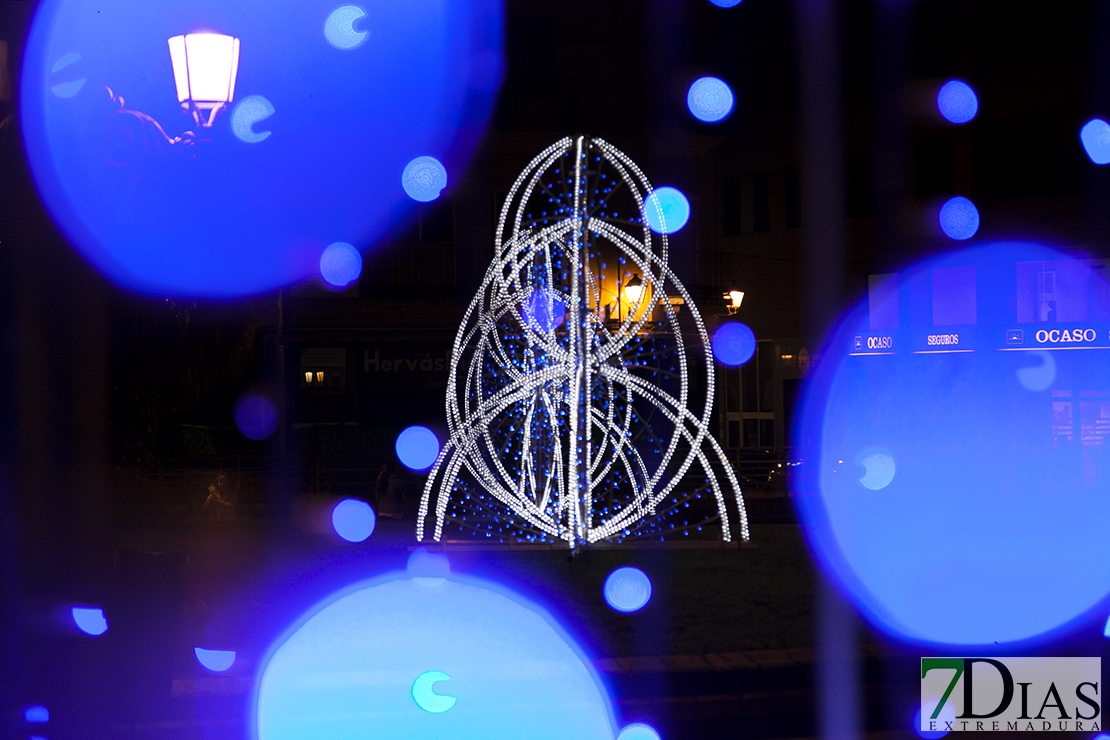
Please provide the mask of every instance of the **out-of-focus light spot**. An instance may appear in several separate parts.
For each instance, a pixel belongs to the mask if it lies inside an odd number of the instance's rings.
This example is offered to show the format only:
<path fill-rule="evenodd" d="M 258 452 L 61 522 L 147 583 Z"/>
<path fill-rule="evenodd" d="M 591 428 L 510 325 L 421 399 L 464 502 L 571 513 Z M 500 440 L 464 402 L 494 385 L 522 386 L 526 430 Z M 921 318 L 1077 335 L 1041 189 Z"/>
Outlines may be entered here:
<path fill-rule="evenodd" d="M 262 665 L 256 704 L 258 738 L 333 738 L 377 736 L 392 738 L 518 738 L 530 727 L 543 727 L 543 736 L 592 740 L 613 740 L 613 721 L 610 701 L 589 663 L 552 618 L 500 587 L 481 581 L 454 576 L 430 589 L 405 572 L 353 587 L 314 607 L 276 646 Z M 457 697 L 456 708 L 431 716 L 412 702 L 413 682 L 430 671 L 442 672 L 451 681 L 434 686 L 436 695 Z M 367 670 L 373 671 L 374 690 L 367 690 Z M 367 717 L 373 717 L 372 730 L 367 730 Z"/>
<path fill-rule="evenodd" d="M 756 347 L 756 341 L 753 331 L 746 325 L 739 322 L 728 322 L 720 326 L 714 333 L 711 342 L 713 353 L 717 360 L 723 364 L 730 366 L 739 366 L 749 361 L 754 354 Z"/>
<path fill-rule="evenodd" d="M 360 0 L 307 3 L 296 0 L 268 0 L 262 18 L 257 5 L 216 0 L 188 0 L 184 17 L 176 3 L 146 3 L 138 13 L 136 0 L 62 0 L 38 0 L 23 49 L 19 113 L 21 138 L 39 194 L 67 241 L 106 276 L 126 288 L 148 294 L 220 299 L 257 294 L 316 277 L 322 247 L 339 238 L 365 250 L 387 241 L 392 217 L 413 206 L 399 182 L 407 161 L 420 154 L 436 158 L 451 169 L 465 167 L 492 114 L 501 67 L 503 3 L 464 0 L 366 5 Z M 200 35 L 204 28 L 242 36 L 234 95 L 205 134 L 170 98 L 184 74 L 175 75 L 171 57 L 183 58 L 184 44 L 166 45 L 172 34 Z M 116 98 L 112 103 L 102 85 L 110 86 Z"/>
<path fill-rule="evenodd" d="M 944 118 L 953 123 L 960 124 L 971 121 L 977 113 L 978 107 L 978 102 L 976 94 L 970 86 L 960 80 L 953 80 L 946 83 L 939 91 L 937 97 L 937 106 L 939 111 Z"/>
<path fill-rule="evenodd" d="M 654 189 L 644 203 L 644 216 L 650 229 L 656 233 L 663 234 L 672 234 L 682 229 L 686 224 L 690 215 L 690 208 L 688 200 L 682 192 L 675 188 L 667 186 Z"/>
<path fill-rule="evenodd" d="M 81 55 L 75 52 L 71 52 L 64 55 L 57 60 L 52 66 L 50 70 L 53 73 L 57 72 L 67 66 L 81 59 Z"/>
<path fill-rule="evenodd" d="M 1039 361 L 1036 366 L 1028 367 L 1021 367 L 1016 370 L 1016 376 L 1023 387 L 1034 392 L 1041 392 L 1051 387 L 1056 377 L 1056 363 L 1051 353 L 1047 351 L 1033 351 L 1026 354 Z"/>
<path fill-rule="evenodd" d="M 252 129 L 255 124 L 267 118 L 276 111 L 268 99 L 260 95 L 252 95 L 244 99 L 235 106 L 231 119 L 231 125 L 234 135 L 241 140 L 248 143 L 258 143 L 268 138 L 272 132 L 268 131 L 257 132 Z"/>
<path fill-rule="evenodd" d="M 334 286 L 344 287 L 357 280 L 361 273 L 362 267 L 362 257 L 358 250 L 350 244 L 343 242 L 337 242 L 328 246 L 320 256 L 320 272 L 325 281 Z"/>
<path fill-rule="evenodd" d="M 27 740 L 47 740 L 47 738 L 43 736 L 37 735 L 29 735 Z"/>
<path fill-rule="evenodd" d="M 914 717 L 914 729 L 917 735 L 925 740 L 938 740 L 950 732 L 945 729 L 946 723 L 954 723 L 956 718 L 954 701 L 946 701 L 936 719 L 932 721 L 931 716 L 941 697 L 932 697 L 925 700 L 923 704 L 927 711 L 924 728 L 928 728 L 931 722 L 935 722 L 936 730 L 922 729 L 922 709 L 919 704 Z"/>
<path fill-rule="evenodd" d="M 412 685 L 411 694 L 416 704 L 424 711 L 435 714 L 446 712 L 455 706 L 457 698 L 453 696 L 436 693 L 431 686 L 436 683 L 449 681 L 451 677 L 442 671 L 426 671 L 418 676 Z"/>
<path fill-rule="evenodd" d="M 371 506 L 364 501 L 356 499 L 346 499 L 337 503 L 332 512 L 332 524 L 337 534 L 346 541 L 353 542 L 361 542 L 365 540 L 372 534 L 376 524 L 376 516 Z"/>
<path fill-rule="evenodd" d="M 244 436 L 257 441 L 265 439 L 272 435 L 277 428 L 278 422 L 277 410 L 269 399 L 257 394 L 244 394 L 237 402 L 234 409 L 234 417 L 237 427 Z"/>
<path fill-rule="evenodd" d="M 529 326 L 536 332 L 550 332 L 562 325 L 565 320 L 566 309 L 563 300 L 556 292 L 541 289 L 537 289 L 530 294 L 523 307 L 524 318 Z"/>
<path fill-rule="evenodd" d="M 236 656 L 236 652 L 232 650 L 212 650 L 199 647 L 195 647 L 194 652 L 197 659 L 200 664 L 207 669 L 214 672 L 222 672 L 228 670 L 234 663 Z"/>
<path fill-rule="evenodd" d="M 357 6 L 349 5 L 340 7 L 331 12 L 325 22 L 324 33 L 328 42 L 338 49 L 347 50 L 352 49 L 362 44 L 369 33 L 368 31 L 355 31 L 352 23 L 366 15 L 365 11 Z"/>
<path fill-rule="evenodd" d="M 652 590 L 650 579 L 642 570 L 634 567 L 627 566 L 618 568 L 607 577 L 603 589 L 603 595 L 609 606 L 618 611 L 629 613 L 637 611 L 644 607 L 650 599 Z"/>
<path fill-rule="evenodd" d="M 730 8 L 735 6 L 739 4 L 742 0 L 709 0 L 713 4 L 719 7 L 726 8 Z"/>
<path fill-rule="evenodd" d="M 45 706 L 38 704 L 32 704 L 24 708 L 24 721 L 27 723 L 45 723 L 49 722 L 49 710 Z"/>
<path fill-rule="evenodd" d="M 939 211 L 939 224 L 942 231 L 949 237 L 955 240 L 965 240 L 973 237 L 979 228 L 980 222 L 978 210 L 970 200 L 961 196 L 956 196 L 945 202 Z"/>
<path fill-rule="evenodd" d="M 81 631 L 93 636 L 100 636 L 108 630 L 108 623 L 102 609 L 98 607 L 80 607 L 74 606 L 71 610 L 71 614 L 74 622 Z"/>
<path fill-rule="evenodd" d="M 1110 639 L 1110 617 L 1108 617 L 1106 624 L 1104 628 L 1104 636 Z"/>
<path fill-rule="evenodd" d="M 733 92 L 727 83 L 717 77 L 701 77 L 690 86 L 687 97 L 687 105 L 692 115 L 702 121 L 712 123 L 718 122 L 724 119 L 731 113 L 735 101 Z"/>
<path fill-rule="evenodd" d="M 857 456 L 857 463 L 864 468 L 865 472 L 863 476 L 859 478 L 859 483 L 864 487 L 873 491 L 881 490 L 889 485 L 895 477 L 896 467 L 893 456 L 888 451 L 876 450 L 868 450 Z"/>
<path fill-rule="evenodd" d="M 81 78 L 51 85 L 51 90 L 53 94 L 61 98 L 70 98 L 75 96 L 83 86 L 87 78 Z M 76 62 L 81 59 L 81 55 L 75 52 L 71 52 L 64 55 L 57 60 L 51 67 L 50 72 L 55 73 Z"/>
<path fill-rule="evenodd" d="M 442 585 L 450 574 L 450 568 L 448 558 L 442 553 L 428 552 L 424 547 L 418 547 L 410 556 L 407 562 L 407 573 L 418 583 L 425 586 L 435 586 Z"/>
<path fill-rule="evenodd" d="M 1110 284 L 1088 262 L 1036 244 L 1007 242 L 957 250 L 898 272 L 899 295 L 914 298 L 906 315 L 906 343 L 881 356 L 857 355 L 858 338 L 875 335 L 866 301 L 842 319 L 806 382 L 794 435 L 805 463 L 795 481 L 799 513 L 816 560 L 873 624 L 901 638 L 946 645 L 991 645 L 1033 639 L 1044 640 L 1110 596 L 1110 561 L 1105 556 L 1105 522 L 1110 520 L 1110 477 L 1079 454 L 1088 448 L 1073 425 L 1081 395 L 1107 387 L 1104 351 L 1082 346 L 1106 344 L 1105 333 L 1073 331 L 1070 343 L 1051 352 L 1059 378 L 1068 378 L 1068 387 L 1049 398 L 1028 392 L 1014 373 L 1035 362 L 1029 351 L 1061 337 L 1110 292 Z M 870 495 L 839 461 L 848 462 L 877 441 L 890 450 L 898 465 L 889 495 Z M 1038 323 L 1049 273 L 1055 275 L 1053 323 Z M 1021 585 L 1063 578 L 1052 600 Z M 934 607 L 937 592 L 961 606 L 959 616 Z"/>
<path fill-rule="evenodd" d="M 401 179 L 403 189 L 410 198 L 422 202 L 429 202 L 438 198 L 441 192 L 447 186 L 447 173 L 445 168 L 436 158 L 429 156 L 421 156 L 413 159 L 404 168 Z"/>
<path fill-rule="evenodd" d="M 1110 163 L 1110 124 L 1101 119 L 1095 118 L 1086 123 L 1082 128 L 1080 134 L 1081 142 L 1088 156 L 1092 162 L 1098 165 L 1104 165 Z"/>
<path fill-rule="evenodd" d="M 51 90 L 56 97 L 65 98 L 70 98 L 75 96 L 83 86 L 86 81 L 86 77 L 80 79 L 56 84 L 51 86 Z"/>
<path fill-rule="evenodd" d="M 649 725 L 642 723 L 632 723 L 624 727 L 617 736 L 617 740 L 661 740 L 660 736 L 655 729 Z"/>
<path fill-rule="evenodd" d="M 440 443 L 434 432 L 424 426 L 411 426 L 402 431 L 398 436 L 395 445 L 396 454 L 403 465 L 414 471 L 423 471 L 430 467 L 435 461 L 440 449 Z"/>

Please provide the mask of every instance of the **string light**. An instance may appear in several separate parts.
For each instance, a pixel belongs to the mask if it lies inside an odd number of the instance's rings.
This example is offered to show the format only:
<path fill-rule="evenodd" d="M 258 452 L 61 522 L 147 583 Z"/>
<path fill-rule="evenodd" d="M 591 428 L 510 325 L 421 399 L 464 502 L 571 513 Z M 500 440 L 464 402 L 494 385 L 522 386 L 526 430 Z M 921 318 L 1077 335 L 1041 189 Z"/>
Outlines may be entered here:
<path fill-rule="evenodd" d="M 498 219 L 494 258 L 458 329 L 450 364 L 446 408 L 449 436 L 429 474 L 418 512 L 417 538 L 441 540 L 447 527 L 489 538 L 579 546 L 601 541 L 688 535 L 718 522 L 723 540 L 732 541 L 731 516 L 745 541 L 750 535 L 740 486 L 721 448 L 709 432 L 714 386 L 710 340 L 692 299 L 667 265 L 667 236 L 651 231 L 643 210 L 652 185 L 629 157 L 599 138 L 566 137 L 541 152 L 516 179 Z M 642 288 L 634 295 L 616 296 L 629 310 L 610 322 L 601 298 L 607 263 L 640 277 Z M 684 480 L 695 465 L 704 473 L 704 484 L 692 487 Z M 667 294 L 677 294 L 687 308 L 681 324 Z M 694 373 L 700 373 L 704 395 L 693 399 Z M 563 320 L 536 321 L 536 314 Z"/>

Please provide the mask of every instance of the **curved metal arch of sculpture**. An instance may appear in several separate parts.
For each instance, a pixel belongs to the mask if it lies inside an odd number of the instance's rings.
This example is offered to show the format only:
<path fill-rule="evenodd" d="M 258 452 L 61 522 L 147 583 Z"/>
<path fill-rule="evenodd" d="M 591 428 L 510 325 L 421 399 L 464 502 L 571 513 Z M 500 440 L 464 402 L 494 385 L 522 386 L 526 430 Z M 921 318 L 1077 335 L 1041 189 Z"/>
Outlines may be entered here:
<path fill-rule="evenodd" d="M 708 335 L 690 297 L 667 265 L 667 238 L 648 229 L 642 214 L 651 183 L 627 156 L 601 139 L 566 137 L 540 153 L 519 176 L 501 210 L 492 263 L 456 334 L 445 405 L 450 435 L 428 477 L 418 515 L 417 538 L 426 538 L 428 516 L 434 516 L 433 539 L 441 540 L 451 505 L 464 509 L 454 520 L 465 521 L 467 507 L 503 511 L 491 515 L 504 535 L 564 541 L 572 547 L 636 535 L 644 518 L 679 511 L 702 493 L 674 491 L 695 461 L 703 469 L 725 542 L 733 538 L 725 499 L 710 456 L 723 468 L 735 505 L 742 539 L 750 537 L 741 491 L 730 464 L 707 428 L 713 404 L 713 362 Z M 601 274 L 593 272 L 589 261 L 601 244 L 619 253 L 618 264 L 632 263 L 643 277 L 643 289 L 616 327 L 606 323 L 601 312 Z M 666 298 L 669 288 L 683 300 L 700 342 L 706 371 L 704 404 L 700 414 L 690 411 L 691 369 L 677 311 Z M 677 366 L 666 372 L 659 355 L 651 368 L 643 350 L 646 335 L 657 338 Z M 613 202 L 622 195 L 636 216 L 622 218 Z M 645 438 L 660 456 L 651 460 L 633 443 Z M 649 327 L 651 302 L 657 302 L 665 320 Z M 529 205 L 546 199 L 552 206 L 532 215 Z M 647 369 L 664 376 L 658 383 L 646 378 Z M 663 444 L 657 426 L 670 427 Z M 555 321 L 557 301 L 564 315 Z M 485 521 L 488 537 L 494 522 Z M 676 393 L 662 387 L 677 384 Z"/>

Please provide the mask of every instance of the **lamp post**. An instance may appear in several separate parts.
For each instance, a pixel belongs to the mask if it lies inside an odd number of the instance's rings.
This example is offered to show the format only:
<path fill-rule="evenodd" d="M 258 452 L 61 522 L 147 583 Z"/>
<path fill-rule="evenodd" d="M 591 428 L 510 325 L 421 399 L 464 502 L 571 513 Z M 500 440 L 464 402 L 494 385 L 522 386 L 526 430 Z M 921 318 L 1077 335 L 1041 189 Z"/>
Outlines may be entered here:
<path fill-rule="evenodd" d="M 239 56 L 240 39 L 234 37 L 211 33 L 200 33 L 171 37 L 168 42 L 178 98 L 183 109 L 191 113 L 198 126 L 207 128 L 213 125 L 216 115 L 233 100 Z"/>

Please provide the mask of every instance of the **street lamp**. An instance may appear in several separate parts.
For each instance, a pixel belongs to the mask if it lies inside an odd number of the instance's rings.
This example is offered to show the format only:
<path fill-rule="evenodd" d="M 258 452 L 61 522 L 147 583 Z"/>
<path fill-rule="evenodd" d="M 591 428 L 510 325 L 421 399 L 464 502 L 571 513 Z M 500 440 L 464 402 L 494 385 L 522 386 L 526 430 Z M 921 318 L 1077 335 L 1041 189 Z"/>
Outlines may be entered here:
<path fill-rule="evenodd" d="M 630 303 L 634 305 L 639 302 L 643 289 L 643 282 L 637 273 L 633 273 L 633 275 L 627 282 L 625 286 L 625 290 L 628 295 Z"/>
<path fill-rule="evenodd" d="M 171 37 L 168 42 L 178 98 L 183 109 L 190 112 L 199 127 L 211 127 L 217 114 L 233 100 L 239 56 L 240 39 L 234 37 L 211 33 L 199 33 Z"/>
<path fill-rule="evenodd" d="M 740 307 L 744 296 L 744 292 L 736 290 L 732 290 L 724 294 L 724 298 L 729 302 L 726 305 L 729 315 L 733 315 L 736 314 Z"/>

